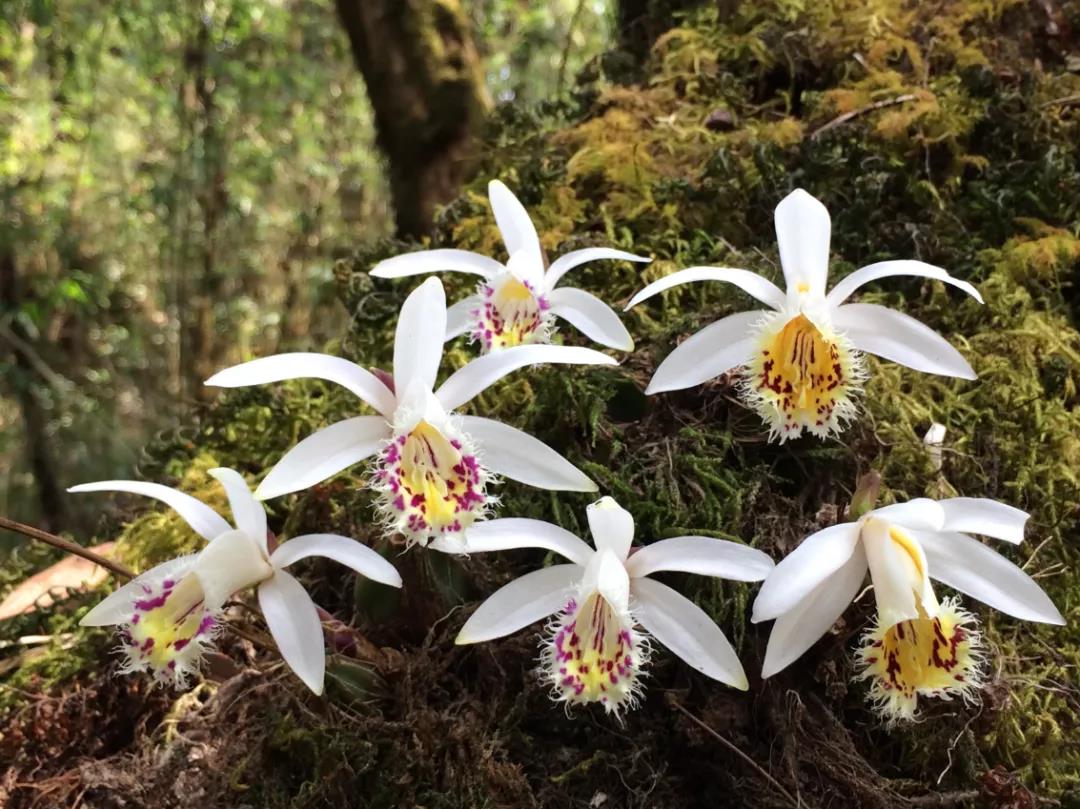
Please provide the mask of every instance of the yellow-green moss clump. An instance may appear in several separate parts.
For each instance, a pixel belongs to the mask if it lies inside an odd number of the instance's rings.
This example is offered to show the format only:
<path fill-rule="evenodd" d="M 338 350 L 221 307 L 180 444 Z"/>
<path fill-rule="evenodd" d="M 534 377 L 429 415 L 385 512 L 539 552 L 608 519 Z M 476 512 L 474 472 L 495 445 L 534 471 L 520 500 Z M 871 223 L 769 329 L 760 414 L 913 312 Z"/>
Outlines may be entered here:
<path fill-rule="evenodd" d="M 712 612 L 736 643 L 752 679 L 750 694 L 735 694 L 657 656 L 645 705 L 618 729 L 598 715 L 568 720 L 530 675 L 536 644 L 527 634 L 479 649 L 455 649 L 450 641 L 467 613 L 445 602 L 483 594 L 539 559 L 528 552 L 435 565 L 400 556 L 407 584 L 403 602 L 376 622 L 346 581 L 309 569 L 318 599 L 345 619 L 355 618 L 376 643 L 402 649 L 381 661 L 382 696 L 358 704 L 350 675 L 331 676 L 331 703 L 300 705 L 294 684 L 264 675 L 232 727 L 245 755 L 232 757 L 221 794 L 257 806 L 311 805 L 343 799 L 367 806 L 586 805 L 602 794 L 614 805 L 786 807 L 787 798 L 668 703 L 674 699 L 755 759 L 806 806 L 973 805 L 979 796 L 1027 807 L 1024 789 L 1068 806 L 1080 804 L 1080 686 L 1080 339 L 1076 284 L 1080 274 L 1080 76 L 1067 32 L 1080 31 L 1080 4 L 987 0 L 926 4 L 896 0 L 715 4 L 686 16 L 659 40 L 642 74 L 618 84 L 597 77 L 627 60 L 605 56 L 578 88 L 575 103 L 542 112 L 503 108 L 491 129 L 477 181 L 443 212 L 430 244 L 499 253 L 498 235 L 482 192 L 488 178 L 502 177 L 531 209 L 549 255 L 592 244 L 616 245 L 657 259 L 646 270 L 604 261 L 574 270 L 574 283 L 618 306 L 648 281 L 691 264 L 745 267 L 779 278 L 771 210 L 789 189 L 804 186 L 833 212 L 833 279 L 875 260 L 918 257 L 978 285 L 987 302 L 983 307 L 932 281 L 894 279 L 862 295 L 912 313 L 958 346 L 981 376 L 976 383 L 944 379 L 873 361 L 863 416 L 839 441 L 767 445 L 758 419 L 738 405 L 730 378 L 648 400 L 640 393 L 659 360 L 689 332 L 747 304 L 742 292 L 719 284 L 682 286 L 625 316 L 639 347 L 616 369 L 542 369 L 518 374 L 472 404 L 473 411 L 507 419 L 557 447 L 634 512 L 643 539 L 694 533 L 739 538 L 780 556 L 843 509 L 859 475 L 873 468 L 883 473 L 883 499 L 960 494 L 998 498 L 1033 513 L 1025 546 L 1001 550 L 1038 578 L 1070 622 L 1066 628 L 1026 625 L 966 602 L 984 620 L 992 661 L 981 706 L 932 703 L 920 724 L 886 733 L 866 706 L 864 686 L 851 684 L 853 642 L 867 621 L 865 596 L 800 662 L 767 683 L 756 680 L 766 633 L 746 622 L 751 588 L 673 578 Z M 296 439 L 355 410 L 355 399 L 319 382 L 231 392 L 197 425 L 150 451 L 142 472 L 217 496 L 198 472 L 210 463 L 233 465 L 256 480 Z M 333 349 L 367 365 L 388 366 L 395 310 L 414 281 L 378 282 L 364 274 L 376 260 L 419 245 L 387 242 L 340 264 L 336 277 L 354 325 Z M 322 528 L 370 538 L 371 503 L 356 468 L 327 484 L 271 503 L 273 529 L 290 534 Z M 556 496 L 508 483 L 500 489 L 505 513 L 554 520 L 579 533 L 586 495 Z M 192 539 L 170 518 L 151 513 L 131 524 L 125 535 L 129 560 L 141 562 L 180 550 Z M 948 427 L 939 471 L 920 439 L 933 421 Z M 161 741 L 140 737 L 112 756 L 144 754 Z M 446 277 L 451 301 L 471 290 L 468 277 Z M 472 350 L 458 340 L 449 361 L 463 363 Z M 192 708 L 178 721 L 213 726 Z M 418 584 L 439 585 L 433 608 Z"/>

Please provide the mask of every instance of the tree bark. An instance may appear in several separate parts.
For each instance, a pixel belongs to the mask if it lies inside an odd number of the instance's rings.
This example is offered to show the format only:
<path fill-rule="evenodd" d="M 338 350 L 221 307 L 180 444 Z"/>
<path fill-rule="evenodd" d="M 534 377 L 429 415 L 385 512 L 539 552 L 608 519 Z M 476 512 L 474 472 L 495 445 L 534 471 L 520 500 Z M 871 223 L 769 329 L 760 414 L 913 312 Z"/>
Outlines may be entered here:
<path fill-rule="evenodd" d="M 430 231 L 436 206 L 452 200 L 470 170 L 472 141 L 490 104 L 483 80 L 480 59 L 471 34 L 469 19 L 456 0 L 336 0 L 339 15 L 349 38 L 357 66 L 363 76 L 374 113 L 378 143 L 389 163 L 389 178 L 399 236 L 414 237 Z"/>

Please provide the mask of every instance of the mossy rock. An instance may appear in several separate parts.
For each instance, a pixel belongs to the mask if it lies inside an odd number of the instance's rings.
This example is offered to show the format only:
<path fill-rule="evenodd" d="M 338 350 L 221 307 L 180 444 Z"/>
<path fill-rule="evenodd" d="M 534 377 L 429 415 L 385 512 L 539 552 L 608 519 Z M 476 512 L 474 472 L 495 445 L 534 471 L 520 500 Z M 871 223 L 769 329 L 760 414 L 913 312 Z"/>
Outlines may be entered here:
<path fill-rule="evenodd" d="M 479 152 L 484 158 L 475 183 L 442 212 L 430 244 L 492 252 L 501 250 L 483 189 L 489 178 L 502 177 L 531 210 L 549 254 L 598 243 L 655 257 L 648 269 L 603 261 L 574 270 L 573 282 L 615 305 L 674 268 L 703 264 L 744 267 L 780 278 L 771 211 L 788 190 L 802 186 L 826 203 L 833 215 L 832 279 L 875 260 L 918 257 L 979 286 L 983 306 L 933 281 L 893 279 L 862 293 L 921 319 L 961 349 L 980 376 L 976 382 L 938 378 L 872 360 L 860 417 L 839 440 L 768 444 L 758 419 L 738 403 L 732 378 L 649 399 L 640 394 L 657 364 L 686 334 L 749 303 L 739 291 L 715 283 L 681 287 L 625 315 L 638 347 L 617 369 L 545 368 L 516 374 L 471 404 L 474 412 L 507 420 L 552 444 L 632 510 L 644 540 L 689 533 L 740 539 L 779 557 L 844 508 L 860 475 L 874 468 L 883 475 L 883 499 L 958 495 L 996 497 L 1033 513 L 1024 546 L 1000 549 L 1038 578 L 1069 621 L 1065 628 L 1025 624 L 966 601 L 982 620 L 991 658 L 979 705 L 926 700 L 922 721 L 890 732 L 868 708 L 864 685 L 853 684 L 853 647 L 871 612 L 865 595 L 801 661 L 766 683 L 757 678 L 768 630 L 747 623 L 753 588 L 678 576 L 671 579 L 706 608 L 734 640 L 752 681 L 745 695 L 708 681 L 661 651 L 651 667 L 644 704 L 619 724 L 596 709 L 563 714 L 533 674 L 537 650 L 533 632 L 470 649 L 451 642 L 474 601 L 545 558 L 527 551 L 472 558 L 439 570 L 418 551 L 398 558 L 410 581 L 430 586 L 394 605 L 375 605 L 332 565 L 304 569 L 316 598 L 388 651 L 378 678 L 342 658 L 333 663 L 327 700 L 312 699 L 265 654 L 235 638 L 223 650 L 248 670 L 163 714 L 160 694 L 124 691 L 127 710 L 140 710 L 141 733 L 98 752 L 93 776 L 70 756 L 22 752 L 17 766 L 58 783 L 76 783 L 104 807 L 112 795 L 169 794 L 163 804 L 217 806 L 787 806 L 795 794 L 804 806 L 1037 806 L 1037 798 L 1080 807 L 1080 558 L 1080 297 L 1080 75 L 1077 71 L 1080 2 L 841 0 L 826 4 L 776 0 L 691 12 L 657 42 L 639 84 L 605 83 L 593 68 L 574 105 L 499 112 Z M 298 438 L 353 411 L 354 401 L 331 385 L 307 382 L 227 393 L 189 428 L 149 449 L 141 473 L 216 496 L 199 470 L 226 463 L 258 479 Z M 415 281 L 384 282 L 365 275 L 375 261 L 418 245 L 387 242 L 340 263 L 336 276 L 352 326 L 330 350 L 371 366 L 388 367 L 396 310 Z M 308 492 L 271 502 L 271 527 L 281 534 L 333 529 L 375 543 L 372 504 L 358 467 Z M 34 661 L 8 677 L 6 738 L 22 738 L 30 697 L 63 700 L 96 680 L 93 665 L 108 667 L 105 641 L 94 634 L 70 667 Z M 549 519 L 581 534 L 588 495 L 555 495 L 507 482 L 499 488 L 502 513 Z M 192 542 L 174 519 L 154 512 L 129 523 L 123 535 L 129 562 L 142 567 Z M 920 439 L 932 421 L 948 427 L 942 467 L 935 470 Z M 448 365 L 461 365 L 474 352 L 461 340 L 448 353 Z M 447 276 L 451 301 L 471 291 L 467 278 Z M 12 805 L 28 805 L 32 791 L 15 789 Z M 571 345 L 582 338 L 568 328 L 557 338 Z M 141 767 L 136 786 L 120 776 Z"/>

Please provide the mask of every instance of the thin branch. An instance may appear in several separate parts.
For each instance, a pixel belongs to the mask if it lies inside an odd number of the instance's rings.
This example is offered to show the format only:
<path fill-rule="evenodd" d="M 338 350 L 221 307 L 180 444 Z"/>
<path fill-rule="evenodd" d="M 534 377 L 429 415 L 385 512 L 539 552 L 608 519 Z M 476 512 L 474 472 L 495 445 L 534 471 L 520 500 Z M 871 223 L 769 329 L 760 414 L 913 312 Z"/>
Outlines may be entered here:
<path fill-rule="evenodd" d="M 1061 105 L 1062 106 L 1070 106 L 1076 104 L 1080 104 L 1080 94 L 1074 94 L 1049 101 L 1042 104 L 1041 107 L 1044 108 Z"/>
<path fill-rule="evenodd" d="M 751 767 L 788 800 L 793 807 L 800 808 L 801 804 L 789 791 L 747 754 L 704 722 L 691 713 L 673 698 L 668 699 L 669 704 L 684 715 L 711 736 L 740 758 Z"/>
<path fill-rule="evenodd" d="M 112 561 L 71 541 L 30 526 L 9 519 L 4 517 L 0 517 L 0 529 L 6 529 L 13 532 L 47 544 L 66 552 L 86 559 L 102 567 L 118 577 L 124 579 L 134 578 L 135 574 L 123 565 Z"/>
<path fill-rule="evenodd" d="M 563 49 L 560 60 L 557 77 L 555 97 L 560 98 L 562 94 L 562 89 L 564 85 L 565 73 L 572 45 L 573 36 L 578 23 L 585 6 L 586 0 L 579 0 L 577 5 L 569 21 Z"/>
<path fill-rule="evenodd" d="M 855 118 L 880 109 L 916 100 L 916 94 L 905 94 L 894 98 L 876 102 L 840 115 L 812 132 L 809 138 L 814 139 L 824 133 L 842 125 Z"/>

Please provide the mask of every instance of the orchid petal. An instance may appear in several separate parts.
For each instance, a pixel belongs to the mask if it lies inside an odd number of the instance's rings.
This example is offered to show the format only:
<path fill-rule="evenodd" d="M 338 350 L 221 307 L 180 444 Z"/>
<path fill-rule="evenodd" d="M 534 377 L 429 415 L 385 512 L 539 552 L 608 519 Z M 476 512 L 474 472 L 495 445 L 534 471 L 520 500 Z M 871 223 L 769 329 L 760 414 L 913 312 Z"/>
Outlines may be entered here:
<path fill-rule="evenodd" d="M 1006 504 L 985 498 L 958 497 L 938 501 L 944 512 L 944 523 L 941 527 L 944 531 L 980 534 L 1020 545 L 1024 538 L 1024 528 L 1029 516 L 1026 512 Z"/>
<path fill-rule="evenodd" d="M 597 491 L 597 486 L 592 480 L 552 448 L 527 433 L 497 421 L 476 416 L 459 416 L 464 432 L 477 444 L 480 461 L 490 470 L 505 477 L 539 488 L 556 491 Z"/>
<path fill-rule="evenodd" d="M 242 476 L 233 469 L 222 467 L 209 470 L 208 474 L 218 480 L 225 489 L 237 529 L 247 534 L 266 552 L 267 546 L 267 519 L 264 507 L 252 494 L 250 487 Z"/>
<path fill-rule="evenodd" d="M 287 380 L 309 378 L 321 379 L 341 385 L 385 416 L 392 417 L 396 405 L 393 393 L 374 374 L 343 358 L 317 353 L 297 352 L 270 356 L 243 363 L 220 371 L 206 380 L 205 385 L 232 388 L 265 384 Z"/>
<path fill-rule="evenodd" d="M 874 589 L 879 623 L 885 627 L 918 618 L 921 611 L 928 615 L 934 615 L 938 606 L 928 575 L 928 565 L 923 548 L 915 537 L 915 533 L 880 519 L 869 519 L 863 525 L 862 544 L 866 554 Z"/>
<path fill-rule="evenodd" d="M 601 352 L 586 348 L 546 345 L 527 345 L 510 348 L 476 358 L 450 376 L 438 389 L 437 396 L 447 411 L 453 410 L 469 401 L 500 379 L 513 371 L 526 366 L 547 363 L 582 365 L 618 365 L 617 361 Z"/>
<path fill-rule="evenodd" d="M 299 582 L 284 570 L 277 570 L 274 576 L 258 587 L 258 600 L 268 627 L 284 660 L 303 682 L 318 696 L 324 691 L 325 655 L 322 627 L 315 604 Z"/>
<path fill-rule="evenodd" d="M 760 581 L 766 579 L 775 568 L 773 560 L 760 550 L 725 540 L 696 536 L 683 536 L 654 542 L 634 552 L 627 561 L 627 571 L 632 578 L 638 578 L 662 571 L 678 571 L 737 581 Z"/>
<path fill-rule="evenodd" d="M 496 591 L 479 606 L 461 629 L 454 643 L 461 645 L 477 643 L 503 637 L 559 611 L 566 603 L 569 591 L 582 576 L 582 568 L 575 564 L 563 564 L 540 569 L 513 580 Z"/>
<path fill-rule="evenodd" d="M 754 353 L 757 343 L 755 326 L 766 312 L 760 311 L 750 311 L 729 316 L 704 327 L 677 346 L 661 363 L 646 389 L 647 395 L 693 387 L 748 362 Z"/>
<path fill-rule="evenodd" d="M 568 287 L 554 290 L 547 296 L 551 306 L 551 313 L 564 319 L 592 340 L 605 346 L 624 351 L 633 351 L 634 341 L 614 310 L 597 297 L 583 290 Z"/>
<path fill-rule="evenodd" d="M 447 313 L 444 289 L 440 280 L 436 277 L 427 280 L 419 286 L 407 297 L 399 313 L 395 337 L 393 362 L 395 387 L 400 394 L 408 391 L 413 383 L 428 390 L 433 388 L 442 356 L 447 327 Z"/>
<path fill-rule="evenodd" d="M 586 507 L 587 517 L 594 543 L 597 551 L 609 550 L 621 561 L 626 560 L 634 537 L 634 521 L 631 514 L 610 497 L 604 497 Z"/>
<path fill-rule="evenodd" d="M 490 204 L 509 256 L 513 256 L 517 253 L 523 252 L 542 269 L 543 259 L 540 242 L 537 232 L 525 208 L 507 186 L 500 181 L 492 180 L 488 186 Z"/>
<path fill-rule="evenodd" d="M 494 259 L 474 252 L 455 249 L 434 249 L 414 252 L 400 255 L 381 261 L 370 271 L 370 275 L 381 278 L 397 278 L 435 272 L 460 272 L 489 277 L 502 271 L 504 266 Z"/>
<path fill-rule="evenodd" d="M 610 248 L 594 247 L 572 251 L 561 256 L 549 266 L 544 279 L 546 289 L 552 290 L 566 272 L 583 264 L 594 260 L 607 259 L 622 260 L 636 262 L 649 263 L 653 259 L 635 255 L 627 252 Z"/>
<path fill-rule="evenodd" d="M 371 580 L 393 587 L 402 587 L 402 579 L 395 567 L 374 550 L 354 539 L 332 534 L 310 534 L 295 537 L 281 544 L 270 557 L 271 563 L 277 568 L 284 568 L 304 558 L 318 556 L 334 560 Z"/>
<path fill-rule="evenodd" d="M 770 633 L 761 675 L 763 679 L 778 673 L 800 657 L 832 627 L 855 597 L 862 585 L 867 571 L 867 558 L 861 546 L 857 546 L 850 558 L 830 577 L 822 581 L 791 609 L 778 617 Z"/>
<path fill-rule="evenodd" d="M 586 568 L 584 578 L 586 585 L 585 592 L 593 588 L 613 607 L 620 612 L 627 610 L 629 605 L 630 580 L 622 561 L 611 550 L 598 550 Z"/>
<path fill-rule="evenodd" d="M 681 284 L 700 281 L 720 281 L 733 284 L 759 301 L 774 309 L 782 309 L 786 301 L 784 293 L 772 282 L 756 273 L 743 269 L 708 267 L 699 266 L 677 271 L 653 282 L 633 296 L 624 309 L 628 310 L 654 295 Z"/>
<path fill-rule="evenodd" d="M 976 379 L 976 374 L 964 357 L 942 337 L 921 322 L 903 313 L 875 304 L 855 303 L 839 307 L 833 314 L 833 326 L 847 336 L 856 349 L 923 372 L 966 379 Z"/>
<path fill-rule="evenodd" d="M 206 504 L 183 492 L 160 484 L 125 480 L 112 480 L 82 484 L 71 487 L 66 491 L 74 493 L 111 491 L 130 493 L 150 497 L 163 502 L 176 512 L 194 531 L 208 541 L 225 532 L 232 530 L 232 525 Z"/>
<path fill-rule="evenodd" d="M 538 548 L 554 552 L 581 566 L 587 565 L 596 553 L 589 545 L 569 531 L 553 524 L 539 520 L 527 518 L 501 518 L 474 524 L 466 532 L 466 545 L 462 548 L 453 548 L 458 552 L 478 552 L 501 551 L 523 548 Z M 436 538 L 428 547 L 443 550 L 440 546 L 440 538 Z"/>
<path fill-rule="evenodd" d="M 905 502 L 894 504 L 875 509 L 870 513 L 874 516 L 899 525 L 912 530 L 924 530 L 937 531 L 943 529 L 945 521 L 945 513 L 940 503 L 928 498 L 916 498 Z"/>
<path fill-rule="evenodd" d="M 921 532 L 916 535 L 925 552 L 931 577 L 1000 611 L 1022 620 L 1061 625 L 1065 625 L 1065 619 L 1047 595 L 1029 575 L 990 547 L 967 535 L 955 532 Z"/>
<path fill-rule="evenodd" d="M 391 431 L 386 419 L 380 416 L 361 416 L 338 422 L 317 431 L 304 439 L 286 453 L 271 470 L 255 491 L 255 497 L 261 501 L 308 488 L 373 455 L 390 436 Z"/>
<path fill-rule="evenodd" d="M 860 523 L 841 523 L 821 530 L 804 539 L 800 545 L 783 559 L 767 577 L 754 602 L 751 621 L 755 623 L 775 618 L 790 611 L 820 585 L 829 580 L 850 560 L 860 542 Z"/>
<path fill-rule="evenodd" d="M 450 340 L 466 332 L 471 328 L 473 317 L 472 313 L 482 304 L 479 295 L 472 295 L 448 307 L 447 314 L 446 341 Z"/>
<path fill-rule="evenodd" d="M 748 682 L 743 668 L 733 647 L 723 632 L 701 608 L 670 587 L 652 579 L 638 578 L 631 583 L 631 592 L 635 599 L 632 609 L 633 616 L 656 640 L 692 667 L 709 677 L 741 690 L 748 690 Z"/>
<path fill-rule="evenodd" d="M 983 304 L 983 300 L 977 289 L 969 283 L 953 277 L 944 269 L 917 260 L 893 260 L 875 263 L 854 271 L 836 284 L 826 297 L 827 303 L 832 307 L 838 307 L 845 301 L 860 287 L 867 283 L 881 278 L 897 276 L 909 276 L 924 277 L 944 282 L 960 289 Z"/>
<path fill-rule="evenodd" d="M 831 220 L 827 209 L 821 202 L 803 189 L 795 189 L 776 206 L 774 217 L 779 251 L 788 294 L 807 293 L 814 295 L 824 295 L 827 281 L 831 230 Z"/>

